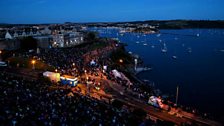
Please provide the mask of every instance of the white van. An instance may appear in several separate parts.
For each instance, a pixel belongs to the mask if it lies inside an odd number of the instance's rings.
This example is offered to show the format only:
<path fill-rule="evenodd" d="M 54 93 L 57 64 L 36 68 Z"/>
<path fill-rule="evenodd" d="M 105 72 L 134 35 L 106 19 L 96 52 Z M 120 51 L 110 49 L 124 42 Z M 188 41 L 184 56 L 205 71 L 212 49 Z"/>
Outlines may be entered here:
<path fill-rule="evenodd" d="M 6 62 L 4 62 L 0 61 L 0 67 L 6 67 L 7 66 Z"/>

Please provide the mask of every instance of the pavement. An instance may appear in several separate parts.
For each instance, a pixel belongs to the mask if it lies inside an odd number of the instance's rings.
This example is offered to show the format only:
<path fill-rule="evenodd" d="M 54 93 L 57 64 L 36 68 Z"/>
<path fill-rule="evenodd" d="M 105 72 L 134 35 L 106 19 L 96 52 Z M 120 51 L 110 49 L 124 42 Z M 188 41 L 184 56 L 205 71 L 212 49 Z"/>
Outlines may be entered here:
<path fill-rule="evenodd" d="M 131 92 L 130 90 L 126 91 L 124 89 L 122 86 L 115 83 L 111 81 L 106 79 L 106 77 L 103 77 L 103 79 L 98 76 L 92 76 L 88 75 L 88 76 L 97 81 L 101 81 L 103 85 L 103 89 L 109 88 L 110 90 L 109 95 L 115 99 L 119 100 L 136 108 L 140 108 L 146 111 L 150 117 L 158 119 L 163 121 L 169 121 L 174 123 L 178 125 L 180 125 L 184 123 L 188 123 L 191 124 L 191 122 L 194 122 L 200 125 L 220 126 L 221 126 L 221 124 L 217 122 L 212 120 L 204 119 L 196 115 L 192 114 L 190 114 L 181 110 L 179 110 L 177 111 L 179 112 L 174 115 L 169 114 L 168 111 L 163 110 L 159 109 L 147 104 L 146 102 L 139 99 L 128 94 L 132 93 Z M 104 92 L 100 94 L 103 95 L 107 95 L 108 92 Z M 177 116 L 178 115 L 180 116 Z"/>

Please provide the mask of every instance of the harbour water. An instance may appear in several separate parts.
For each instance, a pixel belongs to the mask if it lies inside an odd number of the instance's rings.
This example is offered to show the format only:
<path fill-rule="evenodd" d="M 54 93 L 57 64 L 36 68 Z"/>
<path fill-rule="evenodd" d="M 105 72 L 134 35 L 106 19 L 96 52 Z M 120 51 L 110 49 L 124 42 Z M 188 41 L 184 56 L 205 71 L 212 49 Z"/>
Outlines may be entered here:
<path fill-rule="evenodd" d="M 138 76 L 139 78 L 149 80 L 154 82 L 156 88 L 160 89 L 162 93 L 167 94 L 174 97 L 176 92 L 176 86 L 179 85 L 179 99 L 178 103 L 185 106 L 190 106 L 190 107 L 199 109 L 200 111 L 210 113 L 215 116 L 223 116 L 224 108 L 223 109 L 224 103 L 224 54 L 224 29 L 193 29 L 171 30 L 161 30 L 159 34 L 147 34 L 147 35 L 132 33 L 128 33 L 120 34 L 118 29 L 91 28 L 91 30 L 99 32 L 101 37 L 105 37 L 118 38 L 122 42 L 129 44 L 126 49 L 134 54 L 138 54 L 143 60 L 145 64 L 153 67 L 153 70 L 140 73 Z"/>

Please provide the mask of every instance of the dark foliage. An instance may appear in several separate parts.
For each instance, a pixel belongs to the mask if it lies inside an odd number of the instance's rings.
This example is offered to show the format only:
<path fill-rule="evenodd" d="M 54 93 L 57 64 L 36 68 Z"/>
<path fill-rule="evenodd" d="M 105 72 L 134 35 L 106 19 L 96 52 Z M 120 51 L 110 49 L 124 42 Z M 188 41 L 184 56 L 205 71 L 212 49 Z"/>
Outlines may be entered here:
<path fill-rule="evenodd" d="M 28 51 L 26 50 L 36 49 L 37 47 L 37 40 L 32 37 L 26 37 L 20 40 L 21 41 L 20 48 L 23 50 Z"/>
<path fill-rule="evenodd" d="M 93 32 L 87 32 L 85 36 L 84 40 L 90 42 L 91 40 L 91 42 L 96 40 L 97 38 L 97 33 Z"/>

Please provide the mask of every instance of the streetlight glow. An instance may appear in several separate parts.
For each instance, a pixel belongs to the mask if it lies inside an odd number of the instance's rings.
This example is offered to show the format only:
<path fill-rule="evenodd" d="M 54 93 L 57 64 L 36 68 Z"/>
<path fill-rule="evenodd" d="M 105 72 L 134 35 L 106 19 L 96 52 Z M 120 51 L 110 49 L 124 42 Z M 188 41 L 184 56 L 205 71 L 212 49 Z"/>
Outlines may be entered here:
<path fill-rule="evenodd" d="M 35 64 L 37 62 L 34 60 L 32 60 L 32 64 Z"/>
<path fill-rule="evenodd" d="M 121 63 L 123 63 L 123 60 L 121 59 L 118 61 Z"/>
<path fill-rule="evenodd" d="M 35 65 L 36 61 L 34 60 L 31 61 L 31 62 L 33 66 L 32 65 L 32 69 L 35 69 Z"/>

